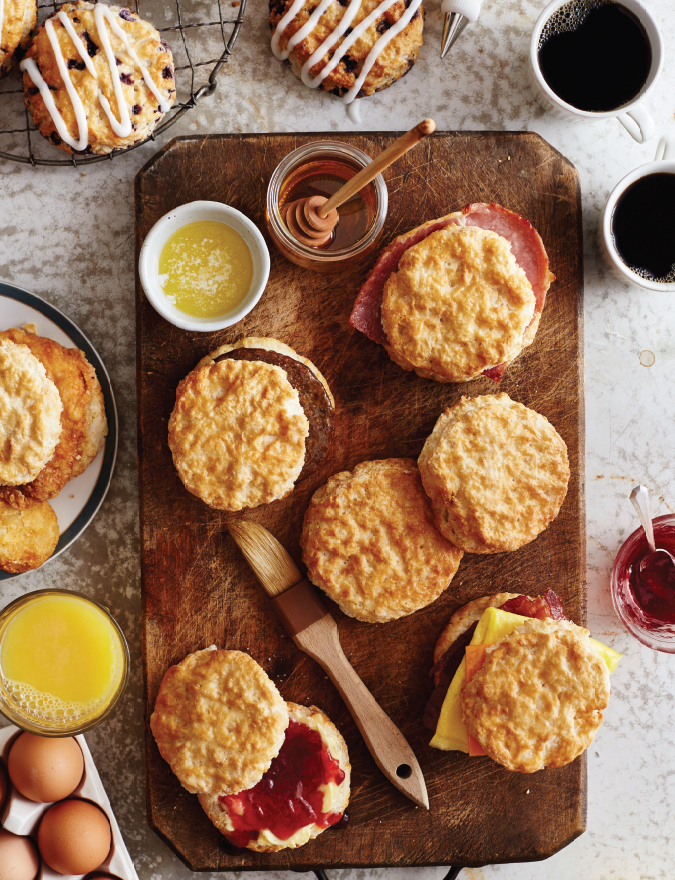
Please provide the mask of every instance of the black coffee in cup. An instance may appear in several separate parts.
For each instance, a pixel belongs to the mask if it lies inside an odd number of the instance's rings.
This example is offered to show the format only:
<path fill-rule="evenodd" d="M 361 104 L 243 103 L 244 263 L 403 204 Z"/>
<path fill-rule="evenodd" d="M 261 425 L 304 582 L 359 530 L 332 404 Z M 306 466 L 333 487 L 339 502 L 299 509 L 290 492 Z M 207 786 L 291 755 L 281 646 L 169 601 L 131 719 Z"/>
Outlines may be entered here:
<path fill-rule="evenodd" d="M 658 172 L 640 178 L 629 186 L 620 196 L 614 208 L 611 221 L 611 229 L 614 245 L 621 259 L 627 267 L 641 277 L 653 282 L 668 283 L 675 282 L 675 174 Z"/>
<path fill-rule="evenodd" d="M 538 49 L 539 66 L 546 83 L 557 96 L 577 109 L 594 112 L 600 112 L 616 110 L 634 99 L 645 85 L 651 68 L 652 56 L 651 47 L 646 31 L 635 15 L 615 0 L 571 0 L 556 11 L 547 22 L 541 34 Z"/>

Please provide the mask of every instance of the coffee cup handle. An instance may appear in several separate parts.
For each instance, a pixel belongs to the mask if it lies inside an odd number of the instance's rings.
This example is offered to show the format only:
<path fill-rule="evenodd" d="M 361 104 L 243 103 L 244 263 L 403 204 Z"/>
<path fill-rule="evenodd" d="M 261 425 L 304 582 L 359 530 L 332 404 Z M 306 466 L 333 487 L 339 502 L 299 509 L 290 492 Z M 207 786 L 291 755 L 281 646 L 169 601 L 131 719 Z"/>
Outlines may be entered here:
<path fill-rule="evenodd" d="M 651 115 L 644 107 L 639 105 L 632 108 L 627 112 L 616 117 L 626 130 L 639 144 L 643 144 L 653 136 L 655 132 L 655 125 Z"/>
<path fill-rule="evenodd" d="M 654 161 L 670 160 L 675 159 L 675 139 L 671 136 L 663 136 L 659 141 L 656 152 Z"/>

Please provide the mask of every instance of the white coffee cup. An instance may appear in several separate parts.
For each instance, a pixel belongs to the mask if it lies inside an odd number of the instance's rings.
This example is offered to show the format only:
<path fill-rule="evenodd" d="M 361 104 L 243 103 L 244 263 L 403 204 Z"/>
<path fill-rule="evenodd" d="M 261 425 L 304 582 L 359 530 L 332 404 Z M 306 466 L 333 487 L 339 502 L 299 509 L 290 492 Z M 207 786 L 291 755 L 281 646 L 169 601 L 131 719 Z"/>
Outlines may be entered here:
<path fill-rule="evenodd" d="M 532 86 L 539 101 L 545 109 L 553 113 L 559 118 L 577 121 L 587 120 L 594 121 L 616 117 L 637 143 L 644 143 L 654 135 L 655 127 L 651 115 L 642 104 L 643 100 L 655 83 L 661 71 L 663 63 L 663 40 L 657 23 L 642 3 L 637 0 L 620 0 L 620 4 L 635 15 L 644 28 L 651 46 L 652 56 L 651 68 L 645 84 L 638 95 L 631 101 L 614 110 L 597 112 L 581 110 L 561 99 L 547 84 L 539 66 L 538 52 L 540 36 L 547 22 L 558 9 L 566 4 L 570 0 L 553 0 L 544 9 L 537 20 L 531 40 L 529 73 Z"/>
<path fill-rule="evenodd" d="M 610 195 L 600 218 L 599 229 L 599 241 L 602 254 L 608 266 L 617 275 L 640 289 L 667 292 L 675 292 L 675 282 L 659 282 L 643 278 L 629 268 L 622 260 L 616 249 L 612 234 L 612 216 L 618 200 L 629 186 L 641 178 L 654 173 L 675 173 L 675 137 L 662 137 L 658 144 L 654 161 L 640 166 L 626 176 L 619 182 Z"/>

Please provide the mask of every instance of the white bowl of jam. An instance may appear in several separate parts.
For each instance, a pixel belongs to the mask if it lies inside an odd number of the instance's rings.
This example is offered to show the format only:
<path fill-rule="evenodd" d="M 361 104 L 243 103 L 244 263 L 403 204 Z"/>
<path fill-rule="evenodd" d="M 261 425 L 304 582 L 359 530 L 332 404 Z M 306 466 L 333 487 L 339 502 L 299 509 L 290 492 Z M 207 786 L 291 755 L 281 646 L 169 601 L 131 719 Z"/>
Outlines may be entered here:
<path fill-rule="evenodd" d="M 628 537 L 620 549 L 615 560 L 611 577 L 611 593 L 615 610 L 625 627 L 632 635 L 649 648 L 668 653 L 675 653 L 675 584 L 670 567 L 661 565 L 649 566 L 646 572 L 640 570 L 640 564 L 650 551 L 644 530 L 640 527 Z M 675 515 L 667 514 L 653 519 L 655 543 L 657 549 L 665 549 L 675 557 Z"/>
<path fill-rule="evenodd" d="M 139 275 L 146 297 L 156 311 L 173 325 L 186 330 L 210 332 L 229 327 L 244 318 L 260 300 L 269 276 L 270 258 L 264 238 L 252 221 L 238 210 L 220 202 L 197 201 L 177 207 L 158 220 L 145 238 L 139 257 Z"/>

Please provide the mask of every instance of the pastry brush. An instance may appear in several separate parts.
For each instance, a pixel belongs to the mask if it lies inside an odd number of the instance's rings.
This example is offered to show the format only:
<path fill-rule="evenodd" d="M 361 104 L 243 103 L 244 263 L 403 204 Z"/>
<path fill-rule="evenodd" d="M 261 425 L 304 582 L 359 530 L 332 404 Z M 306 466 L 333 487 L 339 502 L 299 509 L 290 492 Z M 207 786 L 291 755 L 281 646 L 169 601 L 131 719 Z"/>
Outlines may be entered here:
<path fill-rule="evenodd" d="M 337 625 L 314 586 L 302 576 L 289 554 L 271 533 L 258 524 L 250 522 L 229 523 L 229 531 L 269 597 L 277 615 L 298 648 L 314 659 L 326 672 L 350 711 L 376 764 L 391 783 L 416 804 L 429 809 L 428 795 L 422 771 L 412 749 L 402 734 L 374 699 L 348 661 L 341 648 Z"/>

